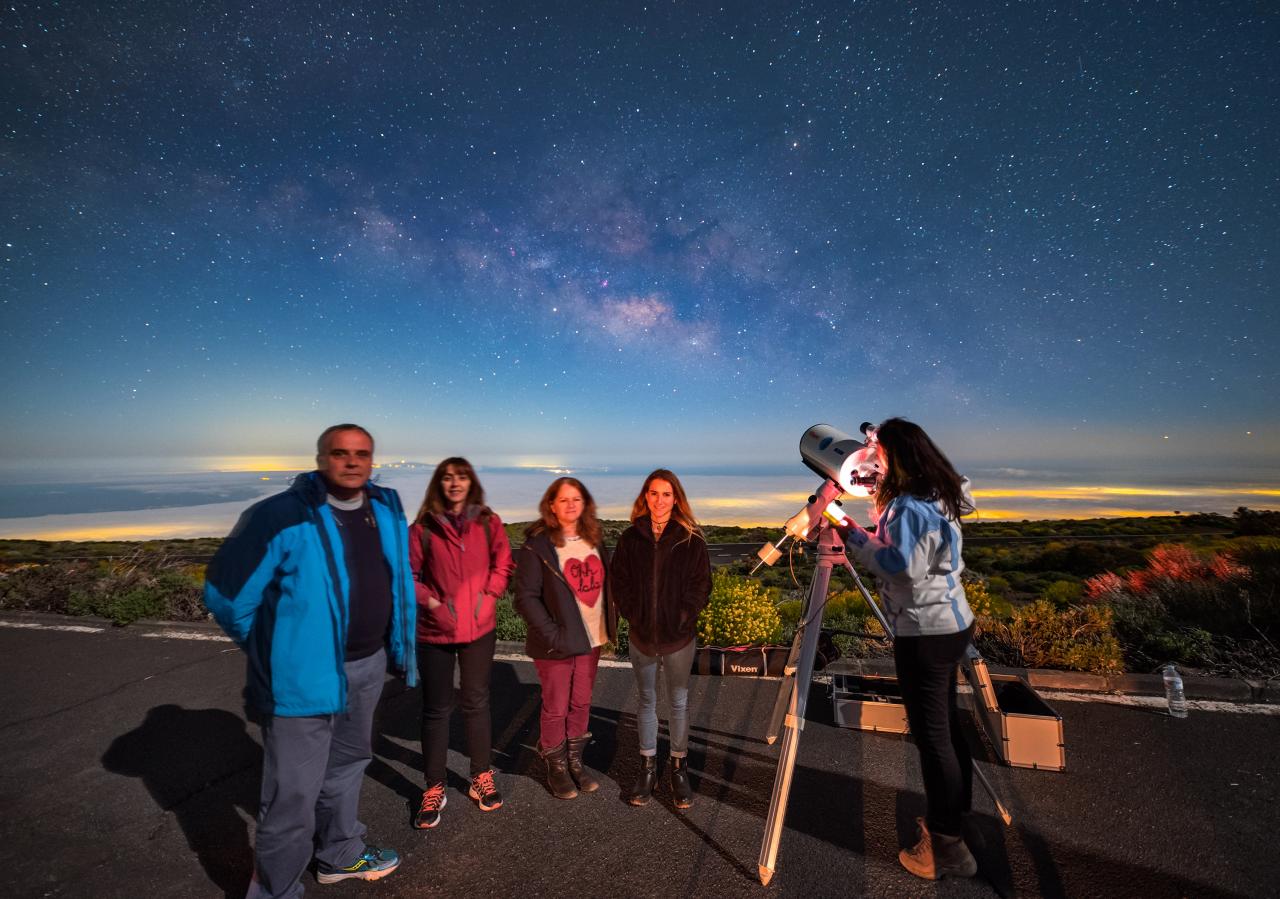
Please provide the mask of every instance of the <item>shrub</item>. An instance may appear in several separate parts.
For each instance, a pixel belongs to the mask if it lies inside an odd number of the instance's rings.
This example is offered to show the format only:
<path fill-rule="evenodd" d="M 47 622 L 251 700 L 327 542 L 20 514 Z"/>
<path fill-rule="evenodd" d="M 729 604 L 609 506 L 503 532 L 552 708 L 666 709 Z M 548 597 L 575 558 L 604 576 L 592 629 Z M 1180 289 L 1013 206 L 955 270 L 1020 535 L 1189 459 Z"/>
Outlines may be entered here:
<path fill-rule="evenodd" d="M 972 612 L 979 618 L 989 618 L 1006 619 L 1012 616 L 1013 610 L 1011 604 L 1001 596 L 997 596 L 990 590 L 989 581 L 997 578 L 992 578 L 987 581 L 975 577 L 971 579 L 966 577 L 964 585 L 966 598 Z"/>
<path fill-rule="evenodd" d="M 1244 507 L 1238 507 L 1234 514 L 1235 532 L 1241 536 L 1280 535 L 1280 511 L 1254 511 Z"/>
<path fill-rule="evenodd" d="M 1079 582 L 1067 580 L 1057 580 L 1050 584 L 1043 592 L 1040 597 L 1049 602 L 1057 609 L 1062 610 L 1079 603 L 1083 595 L 1083 585 Z"/>
<path fill-rule="evenodd" d="M 7 576 L 0 582 L 0 607 L 75 615 L 93 615 L 106 618 L 119 625 L 146 618 L 190 621 L 207 619 L 208 614 L 203 604 L 201 583 L 197 576 L 203 567 L 187 565 L 164 554 L 138 552 L 127 557 L 91 563 L 54 562 L 22 569 Z"/>
<path fill-rule="evenodd" d="M 100 576 L 98 566 L 91 562 L 55 562 L 46 564 L 29 565 L 7 571 L 0 578 L 0 608 L 16 611 L 39 611 L 57 614 L 77 614 L 68 608 L 73 594 L 87 590 Z"/>
<path fill-rule="evenodd" d="M 698 640 L 705 645 L 731 646 L 763 643 L 780 637 L 780 621 L 778 613 L 765 588 L 753 580 L 716 571 L 713 575 L 710 601 L 699 616 L 697 627 Z"/>
<path fill-rule="evenodd" d="M 527 626 L 523 618 L 515 611 L 511 594 L 507 593 L 498 600 L 496 606 L 496 636 L 498 640 L 511 641 L 524 641 L 527 635 Z"/>
<path fill-rule="evenodd" d="M 976 642 L 985 656 L 998 662 L 1015 666 L 1080 670 L 1103 674 L 1123 671 L 1121 648 L 1112 629 L 1112 612 L 1108 607 L 1099 605 L 1075 607 L 1060 611 L 1047 601 L 1040 600 L 1015 612 L 1011 620 L 984 619 Z"/>

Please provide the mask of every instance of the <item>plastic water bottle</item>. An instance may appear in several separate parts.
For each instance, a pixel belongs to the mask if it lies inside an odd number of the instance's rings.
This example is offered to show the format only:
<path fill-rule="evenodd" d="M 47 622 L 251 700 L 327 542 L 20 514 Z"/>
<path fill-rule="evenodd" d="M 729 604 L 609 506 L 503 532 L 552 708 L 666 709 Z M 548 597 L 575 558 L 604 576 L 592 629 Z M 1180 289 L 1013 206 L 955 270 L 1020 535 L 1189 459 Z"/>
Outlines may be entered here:
<path fill-rule="evenodd" d="M 1173 664 L 1169 663 L 1163 668 L 1163 677 L 1169 713 L 1173 718 L 1186 718 L 1188 713 L 1182 678 Z"/>

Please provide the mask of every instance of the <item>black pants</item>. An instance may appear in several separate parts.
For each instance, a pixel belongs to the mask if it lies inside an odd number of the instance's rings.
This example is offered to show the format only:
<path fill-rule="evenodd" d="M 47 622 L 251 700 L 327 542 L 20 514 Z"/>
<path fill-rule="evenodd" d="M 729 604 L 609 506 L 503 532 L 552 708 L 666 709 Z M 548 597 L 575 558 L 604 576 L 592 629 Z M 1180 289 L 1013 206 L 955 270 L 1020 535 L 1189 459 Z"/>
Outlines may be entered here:
<path fill-rule="evenodd" d="M 455 705 L 454 673 L 456 660 L 460 675 L 459 701 L 465 726 L 471 776 L 489 769 L 491 761 L 490 677 L 496 641 L 496 630 L 470 643 L 452 644 L 417 643 L 417 658 L 423 689 L 421 736 L 424 764 L 425 782 L 428 787 L 446 782 L 449 720 Z"/>
<path fill-rule="evenodd" d="M 973 630 L 972 624 L 965 630 L 955 634 L 896 638 L 894 645 L 895 664 L 911 731 L 920 755 L 927 806 L 926 824 L 931 832 L 951 836 L 961 835 L 961 816 L 972 808 L 972 757 L 961 729 L 957 698 L 957 666 L 963 658 Z"/>

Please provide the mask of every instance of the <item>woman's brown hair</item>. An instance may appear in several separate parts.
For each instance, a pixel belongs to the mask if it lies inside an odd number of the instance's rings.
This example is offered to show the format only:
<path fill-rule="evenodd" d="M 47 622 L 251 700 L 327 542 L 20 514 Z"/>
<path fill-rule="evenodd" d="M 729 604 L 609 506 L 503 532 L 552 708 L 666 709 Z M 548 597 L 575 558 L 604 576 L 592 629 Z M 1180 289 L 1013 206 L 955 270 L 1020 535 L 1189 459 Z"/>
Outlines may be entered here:
<path fill-rule="evenodd" d="M 972 504 L 965 498 L 961 478 L 945 455 L 919 426 L 902 418 L 891 418 L 882 423 L 876 431 L 876 439 L 883 450 L 888 464 L 876 492 L 876 507 L 882 510 L 895 498 L 906 495 L 941 503 L 950 518 L 955 520 L 974 511 Z"/>
<path fill-rule="evenodd" d="M 443 479 L 449 468 L 453 468 L 456 474 L 468 477 L 471 483 L 464 506 L 480 506 L 482 520 L 492 514 L 486 505 L 484 491 L 472 465 L 464 457 L 449 457 L 440 462 L 436 468 L 427 486 L 423 501 L 415 519 L 415 523 L 426 523 L 431 516 L 443 514 L 448 507 L 443 491 Z"/>
<path fill-rule="evenodd" d="M 646 478 L 631 510 L 630 520 L 633 524 L 641 517 L 649 515 L 647 496 L 651 483 L 657 480 L 664 481 L 671 485 L 673 497 L 672 518 L 687 531 L 686 540 L 696 534 L 700 535 L 701 531 L 694 517 L 684 489 L 676 475 L 671 470 L 659 468 L 653 471 Z"/>
<path fill-rule="evenodd" d="M 583 483 L 575 478 L 566 476 L 555 479 L 544 493 L 539 503 L 539 519 L 531 524 L 526 531 L 526 536 L 531 537 L 540 533 L 546 533 L 556 547 L 564 547 L 565 541 L 560 524 L 554 513 L 552 505 L 562 487 L 566 485 L 571 486 L 579 491 L 583 499 L 584 507 L 578 523 L 578 535 L 593 548 L 601 548 L 603 529 L 597 517 L 597 508 L 594 499 Z"/>

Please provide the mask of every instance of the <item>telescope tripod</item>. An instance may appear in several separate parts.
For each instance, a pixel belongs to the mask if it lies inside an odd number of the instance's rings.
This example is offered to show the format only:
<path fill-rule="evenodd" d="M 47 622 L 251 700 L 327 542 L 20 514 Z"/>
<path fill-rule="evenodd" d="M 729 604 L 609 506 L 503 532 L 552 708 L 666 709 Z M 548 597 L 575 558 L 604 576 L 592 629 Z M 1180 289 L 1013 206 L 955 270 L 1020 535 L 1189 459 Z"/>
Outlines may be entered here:
<path fill-rule="evenodd" d="M 800 733 L 803 729 L 810 685 L 832 570 L 839 564 L 849 572 L 858 590 L 878 620 L 888 638 L 892 640 L 893 632 L 884 614 L 865 586 L 846 555 L 844 544 L 835 528 L 822 520 L 815 540 L 816 564 L 770 719 L 766 740 L 772 746 L 781 730 L 782 744 L 758 862 L 758 875 L 762 885 L 768 885 L 774 873 L 794 769 Z M 1006 826 L 1011 823 L 1011 818 L 986 777 L 974 762 L 972 772 L 992 798 Z"/>

